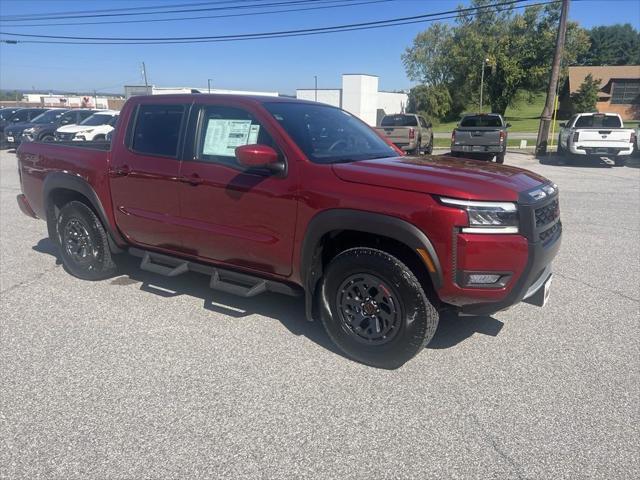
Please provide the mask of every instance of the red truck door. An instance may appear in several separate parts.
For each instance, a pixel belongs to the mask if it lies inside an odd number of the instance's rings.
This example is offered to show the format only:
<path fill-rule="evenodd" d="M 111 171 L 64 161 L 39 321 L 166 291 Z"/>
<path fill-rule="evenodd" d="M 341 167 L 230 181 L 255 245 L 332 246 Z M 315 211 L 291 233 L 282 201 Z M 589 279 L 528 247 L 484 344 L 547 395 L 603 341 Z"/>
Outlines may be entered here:
<path fill-rule="evenodd" d="M 124 146 L 117 147 L 110 169 L 110 177 L 112 197 L 117 224 L 123 233 L 132 243 L 152 246 L 172 250 L 181 248 L 181 232 L 177 224 L 180 220 L 179 201 L 179 179 L 181 144 L 187 116 L 188 106 L 180 104 L 145 104 L 139 106 L 131 115 L 129 122 L 130 126 Z"/>
<path fill-rule="evenodd" d="M 250 171 L 240 165 L 235 157 L 235 147 L 248 144 L 267 144 L 278 150 L 271 133 L 246 109 L 222 105 L 198 106 L 192 117 L 195 136 L 191 153 L 185 156 L 181 168 L 180 205 L 183 224 L 183 244 L 192 254 L 219 262 L 285 276 L 291 273 L 293 243 L 297 208 L 294 168 L 290 165 L 287 174 L 275 175 L 267 171 Z"/>

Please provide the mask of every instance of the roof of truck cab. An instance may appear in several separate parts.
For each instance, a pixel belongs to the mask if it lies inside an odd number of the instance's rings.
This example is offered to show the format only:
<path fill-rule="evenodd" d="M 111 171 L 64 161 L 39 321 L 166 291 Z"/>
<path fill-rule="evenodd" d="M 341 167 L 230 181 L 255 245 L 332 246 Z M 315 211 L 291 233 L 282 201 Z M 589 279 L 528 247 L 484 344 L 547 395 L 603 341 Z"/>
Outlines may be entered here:
<path fill-rule="evenodd" d="M 261 104 L 266 103 L 293 103 L 316 104 L 316 102 L 289 97 L 279 97 L 256 95 L 220 94 L 196 93 L 192 94 L 178 94 L 156 95 L 147 95 L 130 97 L 129 101 L 133 101 L 136 103 L 143 103 L 152 99 L 154 103 L 166 101 L 169 102 L 189 102 L 202 99 L 217 99 L 234 100 L 240 102 L 248 102 Z"/>

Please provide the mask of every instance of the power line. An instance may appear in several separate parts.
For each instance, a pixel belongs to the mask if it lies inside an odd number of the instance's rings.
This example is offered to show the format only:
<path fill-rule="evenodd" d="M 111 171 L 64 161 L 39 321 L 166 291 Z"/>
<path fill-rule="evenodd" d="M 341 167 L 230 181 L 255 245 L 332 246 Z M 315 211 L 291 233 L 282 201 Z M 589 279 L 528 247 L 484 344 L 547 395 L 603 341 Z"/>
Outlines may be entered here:
<path fill-rule="evenodd" d="M 473 11 L 500 12 L 508 10 L 500 7 L 509 6 L 515 9 L 520 9 L 534 6 L 554 4 L 563 0 L 551 0 L 517 6 L 512 5 L 523 2 L 527 0 L 516 0 L 496 5 L 490 5 L 457 10 L 455 14 L 447 16 L 441 16 L 452 11 L 408 17 L 409 20 L 393 19 L 377 22 L 368 22 L 364 24 L 356 24 L 294 31 L 272 32 L 231 36 L 205 37 L 201 39 L 187 39 L 183 40 L 165 39 L 154 41 L 132 41 L 117 39 L 113 41 L 84 41 L 62 40 L 30 40 L 0 39 L 0 42 L 16 44 L 20 43 L 82 45 L 146 45 L 179 44 L 212 43 L 294 37 L 374 29 L 437 21 L 442 20 L 456 18 L 462 13 Z M 28 37 L 34 37 L 34 35 L 20 35 Z M 382 23 L 384 22 L 397 22 L 395 23 Z M 378 23 L 375 25 L 369 25 L 372 23 Z M 0 32 L 0 35 L 6 33 Z"/>
<path fill-rule="evenodd" d="M 65 11 L 61 12 L 52 12 L 36 14 L 18 14 L 14 15 L 0 16 L 0 19 L 34 19 L 38 17 L 46 17 L 50 15 L 61 15 L 86 14 L 109 12 L 129 11 L 140 10 L 178 8 L 196 6 L 216 4 L 251 2 L 257 0 L 219 0 L 217 1 L 212 1 L 193 3 L 187 3 L 167 5 L 147 6 L 121 8 L 114 8 L 98 10 Z"/>
<path fill-rule="evenodd" d="M 103 13 L 87 15 L 62 15 L 43 17 L 38 18 L 38 20 L 52 20 L 77 18 L 112 17 L 152 15 L 175 13 L 189 13 L 209 11 L 214 11 L 257 8 L 261 9 L 266 7 L 283 6 L 331 1 L 337 0 L 288 0 L 268 3 L 255 3 L 251 5 L 246 4 L 221 7 L 213 7 L 169 10 L 162 12 L 136 12 L 114 13 Z M 25 21 L 24 17 L 22 20 L 15 19 L 4 19 L 3 17 L 2 22 L 14 22 Z M 352 0 L 342 0 L 345 1 L 354 1 Z M 250 0 L 255 2 L 256 0 Z"/>
<path fill-rule="evenodd" d="M 169 22 L 191 20 L 203 20 L 221 18 L 252 16 L 263 15 L 271 15 L 279 13 L 287 13 L 307 11 L 327 9 L 351 7 L 369 4 L 393 2 L 398 0 L 353 0 L 352 2 L 333 5 L 327 5 L 311 7 L 297 8 L 259 12 L 235 13 L 230 14 L 197 16 L 171 18 L 153 19 L 123 20 L 117 20 L 94 22 L 84 22 L 80 23 L 74 22 L 50 23 L 42 24 L 27 24 L 11 25 L 12 28 L 21 27 L 45 27 L 69 25 L 74 26 L 99 25 L 112 24 L 146 23 Z M 334 3 L 342 0 L 332 0 Z"/>
<path fill-rule="evenodd" d="M 318 32 L 336 30 L 357 27 L 367 27 L 392 23 L 417 20 L 449 14 L 458 14 L 468 12 L 515 5 L 528 0 L 510 0 L 498 4 L 458 9 L 435 13 L 418 15 L 375 21 L 315 28 L 254 33 L 229 35 L 185 37 L 82 37 L 57 35 L 25 34 L 5 32 L 0 32 L 0 35 L 7 35 L 19 37 L 83 41 L 120 42 L 174 42 L 233 39 L 237 39 L 270 36 L 292 35 L 311 32 Z M 545 3 L 554 3 L 559 0 L 553 0 Z"/>

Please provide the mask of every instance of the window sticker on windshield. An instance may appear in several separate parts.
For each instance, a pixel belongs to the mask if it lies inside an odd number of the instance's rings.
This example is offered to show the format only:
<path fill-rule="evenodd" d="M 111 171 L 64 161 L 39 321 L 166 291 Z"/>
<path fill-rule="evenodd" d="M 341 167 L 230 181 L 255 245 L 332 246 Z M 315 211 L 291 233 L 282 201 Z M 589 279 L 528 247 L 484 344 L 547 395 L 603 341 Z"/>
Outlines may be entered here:
<path fill-rule="evenodd" d="M 239 146 L 248 144 L 249 136 L 251 132 L 251 120 L 237 120 L 215 119 L 209 119 L 207 126 L 202 153 L 205 155 L 224 156 L 235 156 L 235 148 Z"/>
<path fill-rule="evenodd" d="M 254 124 L 250 126 L 250 131 L 248 137 L 247 144 L 250 145 L 256 144 L 258 142 L 258 138 L 260 127 L 260 125 Z"/>

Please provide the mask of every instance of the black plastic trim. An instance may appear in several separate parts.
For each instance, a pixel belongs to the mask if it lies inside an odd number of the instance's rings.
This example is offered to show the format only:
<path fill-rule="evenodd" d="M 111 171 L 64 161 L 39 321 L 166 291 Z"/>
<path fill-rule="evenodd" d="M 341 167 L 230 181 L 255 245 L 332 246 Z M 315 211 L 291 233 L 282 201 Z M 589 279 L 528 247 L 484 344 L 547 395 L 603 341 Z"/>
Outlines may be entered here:
<path fill-rule="evenodd" d="M 93 208 L 98 215 L 110 238 L 111 248 L 115 251 L 119 250 L 118 244 L 122 245 L 126 243 L 124 239 L 117 231 L 113 229 L 107 218 L 106 213 L 98 196 L 88 182 L 80 177 L 70 174 L 59 172 L 51 172 L 46 177 L 43 186 L 43 195 L 45 212 L 49 211 L 51 199 L 51 195 L 54 190 L 60 189 L 73 191 L 81 194 L 89 200 Z"/>
<path fill-rule="evenodd" d="M 347 209 L 331 209 L 319 213 L 309 222 L 303 243 L 301 255 L 301 275 L 306 297 L 306 313 L 308 321 L 313 319 L 313 300 L 317 284 L 322 275 L 321 253 L 322 249 L 321 240 L 324 235 L 334 231 L 349 230 L 378 235 L 394 239 L 411 248 L 414 252 L 419 248 L 425 249 L 429 254 L 434 264 L 436 273 L 428 272 L 435 288 L 440 288 L 443 283 L 443 276 L 440 262 L 434 247 L 425 234 L 415 226 L 410 223 L 396 217 L 364 211 Z"/>

